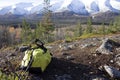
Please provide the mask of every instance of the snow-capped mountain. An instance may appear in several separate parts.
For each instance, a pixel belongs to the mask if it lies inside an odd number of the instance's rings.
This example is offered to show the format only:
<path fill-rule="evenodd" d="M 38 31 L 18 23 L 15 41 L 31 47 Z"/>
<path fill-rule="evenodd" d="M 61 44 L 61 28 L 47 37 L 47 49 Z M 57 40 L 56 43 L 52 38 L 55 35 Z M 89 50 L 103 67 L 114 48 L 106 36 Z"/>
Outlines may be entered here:
<path fill-rule="evenodd" d="M 75 14 L 86 15 L 102 12 L 111 11 L 117 13 L 119 13 L 120 11 L 120 0 L 59 0 L 61 1 L 57 0 L 56 1 L 54 0 L 54 2 L 51 2 L 50 5 L 51 5 L 50 10 L 53 12 L 60 12 L 69 11 L 74 13 Z M 9 6 L 5 6 L 7 7 L 0 8 L 0 15 L 8 14 L 9 13 L 17 15 L 32 14 L 36 13 L 38 14 L 42 13 L 42 12 L 44 9 L 44 4 L 42 3 L 37 4 L 37 5 L 33 3 L 27 3 L 21 2 L 23 3 L 19 3 Z"/>
<path fill-rule="evenodd" d="M 68 6 L 68 8 L 69 10 L 74 12 L 78 14 L 83 14 L 87 15 L 88 13 L 88 12 L 85 7 L 85 5 L 82 1 L 76 0 L 72 0 L 72 1 Z"/>
<path fill-rule="evenodd" d="M 19 3 L 17 4 L 5 7 L 0 10 L 0 15 L 8 14 L 9 13 L 17 15 L 23 15 L 29 13 L 29 8 L 32 8 L 33 4 L 32 6 L 32 3 Z"/>
<path fill-rule="evenodd" d="M 44 5 L 43 4 L 39 4 L 39 5 L 32 7 L 30 11 L 28 12 L 31 14 L 36 13 L 37 14 L 42 13 L 43 9 L 44 9 Z"/>
<path fill-rule="evenodd" d="M 9 7 L 5 7 L 0 10 L 0 14 L 5 14 L 9 12 L 9 10 L 13 9 L 10 7 L 12 6 L 7 6 Z"/>

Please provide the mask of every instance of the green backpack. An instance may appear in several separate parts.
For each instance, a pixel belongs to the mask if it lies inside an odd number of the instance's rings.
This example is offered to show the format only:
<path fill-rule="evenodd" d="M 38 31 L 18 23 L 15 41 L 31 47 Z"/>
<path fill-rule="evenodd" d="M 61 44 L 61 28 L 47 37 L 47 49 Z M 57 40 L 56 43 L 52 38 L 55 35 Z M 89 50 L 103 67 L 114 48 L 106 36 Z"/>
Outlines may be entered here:
<path fill-rule="evenodd" d="M 30 68 L 40 68 L 42 72 L 44 72 L 46 68 L 49 64 L 51 61 L 52 56 L 51 55 L 48 49 L 45 53 L 44 50 L 40 48 L 36 48 L 36 49 L 27 50 L 25 51 L 25 55 L 21 63 L 22 68 L 23 67 Z"/>

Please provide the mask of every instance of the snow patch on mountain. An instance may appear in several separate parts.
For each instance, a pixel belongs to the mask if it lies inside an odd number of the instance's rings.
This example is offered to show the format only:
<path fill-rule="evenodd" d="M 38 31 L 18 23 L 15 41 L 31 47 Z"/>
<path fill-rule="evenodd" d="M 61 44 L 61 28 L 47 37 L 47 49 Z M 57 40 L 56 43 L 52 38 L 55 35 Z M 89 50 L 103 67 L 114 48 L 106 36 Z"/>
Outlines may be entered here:
<path fill-rule="evenodd" d="M 85 7 L 84 3 L 78 0 L 73 0 L 69 5 L 68 7 L 70 11 L 72 11 L 76 13 L 77 14 L 82 14 L 87 15 L 88 13 L 88 12 Z"/>
<path fill-rule="evenodd" d="M 34 13 L 38 14 L 42 12 L 44 8 L 44 6 L 45 5 L 41 4 L 36 6 L 32 8 L 31 7 L 30 14 Z"/>
<path fill-rule="evenodd" d="M 3 15 L 9 12 L 10 8 L 11 9 L 13 8 L 10 6 L 6 7 L 5 7 L 0 10 L 0 15 Z"/>
<path fill-rule="evenodd" d="M 16 7 L 24 8 L 33 6 L 32 3 L 22 3 L 24 2 L 16 4 Z"/>
<path fill-rule="evenodd" d="M 99 11 L 100 12 L 105 12 L 109 10 L 109 8 L 105 5 L 105 1 L 107 0 L 96 0 L 98 1 Z"/>
<path fill-rule="evenodd" d="M 28 11 L 30 11 L 33 6 L 33 4 L 31 3 L 22 3 L 24 2 L 16 4 L 16 7 L 27 10 Z"/>
<path fill-rule="evenodd" d="M 98 12 L 100 10 L 97 2 L 95 1 L 94 0 L 91 4 L 91 7 L 90 7 L 92 14 L 94 12 Z"/>
<path fill-rule="evenodd" d="M 110 0 L 106 0 L 105 3 L 105 4 L 109 9 L 110 10 L 114 12 L 118 12 L 116 13 L 120 12 L 118 9 L 113 8 L 111 4 L 110 5 Z"/>
<path fill-rule="evenodd" d="M 28 11 L 22 8 L 17 7 L 13 9 L 12 12 L 13 13 L 17 15 L 23 15 L 27 13 Z"/>
<path fill-rule="evenodd" d="M 120 10 L 120 0 L 111 0 L 110 3 L 112 7 L 118 10 Z"/>
<path fill-rule="evenodd" d="M 60 10 L 62 3 L 63 5 L 63 1 L 59 1 L 61 2 L 57 2 L 50 5 L 52 5 L 50 8 L 51 11 L 55 12 L 59 11 L 59 8 Z"/>
<path fill-rule="evenodd" d="M 119 2 L 120 2 L 120 0 L 114 0 Z"/>

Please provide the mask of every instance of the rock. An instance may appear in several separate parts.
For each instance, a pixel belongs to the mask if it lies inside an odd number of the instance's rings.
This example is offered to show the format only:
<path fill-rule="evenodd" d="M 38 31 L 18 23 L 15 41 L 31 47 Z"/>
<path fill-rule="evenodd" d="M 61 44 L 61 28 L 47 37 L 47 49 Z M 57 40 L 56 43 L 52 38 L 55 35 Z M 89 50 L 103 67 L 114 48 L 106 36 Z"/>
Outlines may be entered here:
<path fill-rule="evenodd" d="M 103 66 L 99 66 L 98 68 L 101 72 L 103 70 Z"/>
<path fill-rule="evenodd" d="M 70 56 L 67 56 L 66 59 L 69 60 L 74 60 L 74 57 Z"/>
<path fill-rule="evenodd" d="M 110 66 L 104 65 L 103 67 L 106 72 L 107 72 L 110 77 L 115 78 L 119 78 L 120 80 L 120 71 L 119 71 L 115 68 Z"/>
<path fill-rule="evenodd" d="M 97 77 L 90 80 L 109 80 L 101 77 Z"/>
<path fill-rule="evenodd" d="M 71 50 L 72 49 L 72 45 L 64 44 L 63 45 L 59 45 L 59 47 L 62 51 Z"/>
<path fill-rule="evenodd" d="M 75 44 L 74 42 L 74 47 L 79 47 L 79 43 L 77 41 Z"/>
<path fill-rule="evenodd" d="M 30 48 L 30 46 L 21 46 L 15 50 L 22 52 L 23 52 Z"/>
<path fill-rule="evenodd" d="M 69 53 L 66 53 L 62 52 L 64 53 L 60 53 L 65 56 L 69 55 Z"/>
<path fill-rule="evenodd" d="M 100 39 L 98 38 L 93 38 L 93 41 L 100 41 Z"/>
<path fill-rule="evenodd" d="M 70 75 L 66 74 L 65 74 L 61 76 L 56 76 L 56 80 L 72 80 L 72 77 Z"/>
<path fill-rule="evenodd" d="M 114 63 L 114 60 L 110 60 L 110 63 Z"/>
<path fill-rule="evenodd" d="M 72 42 L 70 43 L 61 43 L 59 46 L 60 49 L 63 50 L 69 50 L 73 49 L 77 47 L 79 47 L 79 43 L 77 42 Z"/>
<path fill-rule="evenodd" d="M 54 47 L 50 46 L 46 46 L 47 49 L 52 49 Z"/>
<path fill-rule="evenodd" d="M 72 49 L 76 46 L 73 44 L 72 44 L 67 46 L 71 49 Z"/>
<path fill-rule="evenodd" d="M 97 57 L 96 56 L 98 55 L 93 53 L 93 56 Z"/>
<path fill-rule="evenodd" d="M 92 80 L 108 80 L 108 79 L 100 77 L 96 77 L 96 78 L 89 79 Z"/>
<path fill-rule="evenodd" d="M 118 51 L 120 51 L 120 47 L 115 49 Z"/>
<path fill-rule="evenodd" d="M 92 44 L 83 44 L 81 45 L 81 49 L 88 47 L 93 47 L 97 44 L 90 43 Z"/>
<path fill-rule="evenodd" d="M 13 53 L 10 53 L 6 56 L 10 57 L 17 56 Z"/>
<path fill-rule="evenodd" d="M 115 46 L 118 47 L 120 45 L 118 43 L 114 42 L 114 41 L 107 38 L 105 40 L 104 38 L 102 45 L 98 48 L 96 49 L 96 53 L 105 54 L 113 54 L 113 51 Z"/>
<path fill-rule="evenodd" d="M 119 53 L 120 53 L 120 47 L 118 47 L 117 49 L 116 47 L 116 52 Z"/>
<path fill-rule="evenodd" d="M 114 61 L 115 59 L 115 61 L 120 67 L 120 54 L 119 54 L 117 56 L 116 54 Z"/>
<path fill-rule="evenodd" d="M 96 75 L 92 75 L 90 78 L 90 80 L 109 80 L 109 79 Z"/>

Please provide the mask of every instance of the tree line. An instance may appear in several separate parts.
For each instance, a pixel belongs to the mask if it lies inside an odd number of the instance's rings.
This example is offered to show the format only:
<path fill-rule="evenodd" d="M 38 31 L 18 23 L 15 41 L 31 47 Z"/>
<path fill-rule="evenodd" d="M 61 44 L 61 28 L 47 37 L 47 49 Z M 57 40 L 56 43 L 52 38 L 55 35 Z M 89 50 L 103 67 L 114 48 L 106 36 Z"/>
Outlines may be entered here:
<path fill-rule="evenodd" d="M 113 33 L 117 33 L 120 32 L 120 17 L 117 17 L 114 22 L 110 22 L 108 26 L 105 25 L 104 22 L 99 26 L 101 27 L 93 27 L 92 23 L 91 18 L 88 18 L 88 21 L 85 27 L 80 23 L 80 21 L 77 22 L 76 27 L 73 28 L 75 29 L 63 30 L 60 28 L 55 28 L 54 24 L 53 24 L 52 20 L 49 19 L 51 18 L 48 18 L 44 17 L 44 18 L 41 22 L 37 23 L 35 28 L 33 30 L 28 22 L 24 19 L 22 23 L 22 26 L 20 26 L 20 32 L 18 36 L 17 33 L 19 31 L 14 31 L 14 28 L 13 30 L 8 27 L 4 26 L 0 26 L 0 48 L 7 46 L 10 46 L 18 44 L 27 44 L 34 39 L 38 38 L 45 42 L 45 43 L 50 42 L 52 42 L 58 40 L 69 39 L 89 35 L 94 35 L 98 34 L 101 35 L 105 35 Z M 20 38 L 16 39 L 16 37 L 17 36 Z M 72 34 L 69 33 L 71 30 Z"/>

